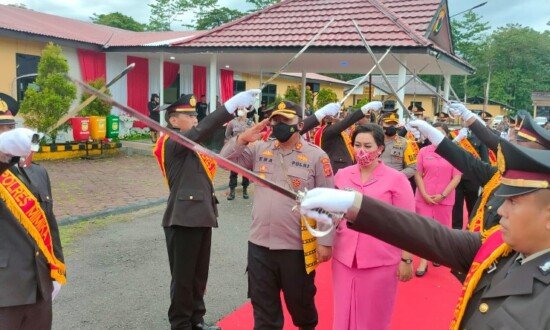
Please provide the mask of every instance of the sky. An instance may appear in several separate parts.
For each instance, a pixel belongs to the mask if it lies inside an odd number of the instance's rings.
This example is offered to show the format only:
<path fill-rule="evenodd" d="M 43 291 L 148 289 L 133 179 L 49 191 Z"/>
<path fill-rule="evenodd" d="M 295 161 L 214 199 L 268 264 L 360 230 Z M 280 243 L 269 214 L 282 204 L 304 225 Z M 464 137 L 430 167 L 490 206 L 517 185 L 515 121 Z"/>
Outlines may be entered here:
<path fill-rule="evenodd" d="M 550 19 L 550 0 L 521 0 L 517 1 L 505 0 L 448 0 L 450 15 L 455 14 L 468 9 L 483 2 L 488 1 L 488 3 L 482 7 L 475 9 L 475 13 L 481 14 L 484 20 L 489 22 L 492 29 L 511 23 L 518 23 L 524 26 L 528 26 L 538 31 L 543 31 L 550 28 L 547 24 Z M 142 23 L 148 23 L 149 7 L 145 4 L 155 1 L 134 0 L 112 1 L 98 0 L 94 1 L 84 0 L 0 0 L 0 4 L 10 4 L 19 3 L 24 4 L 27 8 L 42 12 L 87 21 L 94 13 L 105 14 L 117 11 L 129 16 Z M 219 5 L 234 9 L 249 10 L 248 4 L 242 0 L 218 0 Z M 175 30 L 183 30 L 180 24 L 171 27 Z M 191 17 L 184 17 L 184 19 L 191 19 Z"/>

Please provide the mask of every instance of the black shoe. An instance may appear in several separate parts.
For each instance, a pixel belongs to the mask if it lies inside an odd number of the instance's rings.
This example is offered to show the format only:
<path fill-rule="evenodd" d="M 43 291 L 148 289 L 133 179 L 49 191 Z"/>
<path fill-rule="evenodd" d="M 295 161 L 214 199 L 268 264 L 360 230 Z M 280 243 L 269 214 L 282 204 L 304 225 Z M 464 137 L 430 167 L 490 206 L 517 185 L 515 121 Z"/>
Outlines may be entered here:
<path fill-rule="evenodd" d="M 200 323 L 193 326 L 193 330 L 221 330 L 221 327 L 213 325 L 209 325 L 203 322 Z"/>
<path fill-rule="evenodd" d="M 248 196 L 247 188 L 245 187 L 243 187 L 243 199 L 249 199 L 249 194 Z"/>
<path fill-rule="evenodd" d="M 427 273 L 428 269 L 428 265 L 425 266 L 427 267 L 423 270 L 416 270 L 415 274 L 417 277 L 421 277 L 425 275 Z"/>
<path fill-rule="evenodd" d="M 438 263 L 433 262 L 433 266 L 435 267 L 439 267 L 442 266 Z"/>
<path fill-rule="evenodd" d="M 229 194 L 227 198 L 227 200 L 234 200 L 235 198 L 235 190 L 233 189 L 231 189 Z"/>

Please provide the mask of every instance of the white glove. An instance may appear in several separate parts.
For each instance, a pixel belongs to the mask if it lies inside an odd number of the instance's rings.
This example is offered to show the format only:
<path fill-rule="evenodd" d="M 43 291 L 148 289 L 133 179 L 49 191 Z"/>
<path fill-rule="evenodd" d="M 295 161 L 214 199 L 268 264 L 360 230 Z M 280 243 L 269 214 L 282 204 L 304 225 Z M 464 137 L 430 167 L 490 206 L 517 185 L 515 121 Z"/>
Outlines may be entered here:
<path fill-rule="evenodd" d="M 463 103 L 457 102 L 450 102 L 452 103 L 444 105 L 444 110 L 448 113 L 449 113 L 455 117 L 461 117 L 464 122 L 465 122 L 472 118 L 475 114 L 466 108 L 466 107 Z"/>
<path fill-rule="evenodd" d="M 416 140 L 421 140 L 421 134 L 419 130 L 411 126 L 410 123 L 406 123 L 405 126 L 405 127 L 407 131 L 412 133 Z"/>
<path fill-rule="evenodd" d="M 224 105 L 228 113 L 232 114 L 239 108 L 248 108 L 255 103 L 257 99 L 261 92 L 261 89 L 253 89 L 241 92 L 231 98 L 227 101 L 226 101 Z"/>
<path fill-rule="evenodd" d="M 339 113 L 341 106 L 339 103 L 329 103 L 321 108 L 314 113 L 319 123 L 320 122 L 327 116 L 335 116 Z"/>
<path fill-rule="evenodd" d="M 302 214 L 308 217 L 313 218 L 322 223 L 327 224 L 332 224 L 333 220 L 326 214 L 320 213 L 320 209 L 333 213 L 346 213 L 352 205 L 356 196 L 356 192 L 352 191 L 340 190 L 328 188 L 315 188 L 307 192 L 300 204 L 300 210 Z"/>
<path fill-rule="evenodd" d="M 420 133 L 423 136 L 430 140 L 433 145 L 438 146 L 444 138 L 444 134 L 434 127 L 428 123 L 422 120 L 414 120 L 409 122 L 409 125 L 413 128 L 417 129 Z"/>
<path fill-rule="evenodd" d="M 31 151 L 32 142 L 32 138 L 35 133 L 33 130 L 26 128 L 16 128 L 0 134 L 0 152 L 8 155 L 15 156 L 25 157 L 29 155 Z"/>
<path fill-rule="evenodd" d="M 453 142 L 458 143 L 468 136 L 468 128 L 464 128 L 466 127 L 460 129 L 458 134 L 457 135 L 453 140 Z"/>
<path fill-rule="evenodd" d="M 52 295 L 52 301 L 55 300 L 56 297 L 60 291 L 61 287 L 61 285 L 56 281 L 52 281 L 53 286 Z"/>
<path fill-rule="evenodd" d="M 370 110 L 377 112 L 377 113 L 379 113 L 383 106 L 382 102 L 378 101 L 372 101 L 361 107 L 361 110 L 365 116 Z"/>

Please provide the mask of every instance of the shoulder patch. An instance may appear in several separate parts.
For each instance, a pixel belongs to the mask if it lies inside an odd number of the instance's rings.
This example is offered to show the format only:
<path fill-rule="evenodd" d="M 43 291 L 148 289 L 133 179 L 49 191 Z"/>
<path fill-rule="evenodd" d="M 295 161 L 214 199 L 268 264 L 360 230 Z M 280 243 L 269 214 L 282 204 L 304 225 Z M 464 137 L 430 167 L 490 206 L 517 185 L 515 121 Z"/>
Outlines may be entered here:
<path fill-rule="evenodd" d="M 546 276 L 550 274 L 550 260 L 547 260 L 538 267 L 542 274 Z"/>
<path fill-rule="evenodd" d="M 323 166 L 323 170 L 326 177 L 331 177 L 333 174 L 331 165 L 330 160 L 328 157 L 322 157 L 320 160 Z"/>

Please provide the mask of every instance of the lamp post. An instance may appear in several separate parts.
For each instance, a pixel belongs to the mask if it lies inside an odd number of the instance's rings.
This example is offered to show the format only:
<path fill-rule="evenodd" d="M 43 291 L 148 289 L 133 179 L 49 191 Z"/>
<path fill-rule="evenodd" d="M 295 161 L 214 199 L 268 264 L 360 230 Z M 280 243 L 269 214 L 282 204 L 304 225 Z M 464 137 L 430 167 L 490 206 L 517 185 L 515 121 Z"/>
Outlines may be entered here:
<path fill-rule="evenodd" d="M 489 2 L 487 1 L 484 2 L 479 4 L 466 10 L 462 11 L 451 16 L 449 17 L 452 18 L 456 16 L 460 15 L 466 12 L 471 11 L 474 9 L 479 8 L 487 4 Z"/>

